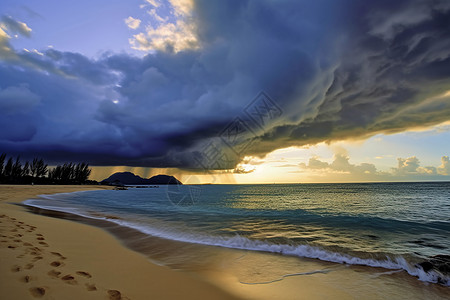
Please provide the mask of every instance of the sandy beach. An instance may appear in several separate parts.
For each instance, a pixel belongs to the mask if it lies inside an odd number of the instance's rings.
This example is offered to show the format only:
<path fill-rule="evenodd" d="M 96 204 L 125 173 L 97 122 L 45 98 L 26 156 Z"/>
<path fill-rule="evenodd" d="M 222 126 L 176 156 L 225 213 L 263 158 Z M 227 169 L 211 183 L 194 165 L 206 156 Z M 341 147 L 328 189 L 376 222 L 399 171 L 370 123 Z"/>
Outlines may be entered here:
<path fill-rule="evenodd" d="M 236 299 L 220 289 L 189 274 L 171 270 L 166 267 L 153 264 L 144 256 L 122 246 L 119 241 L 102 229 L 70 221 L 37 215 L 27 212 L 24 208 L 13 204 L 39 195 L 108 188 L 96 186 L 0 186 L 0 299 L 171 299 Z"/>

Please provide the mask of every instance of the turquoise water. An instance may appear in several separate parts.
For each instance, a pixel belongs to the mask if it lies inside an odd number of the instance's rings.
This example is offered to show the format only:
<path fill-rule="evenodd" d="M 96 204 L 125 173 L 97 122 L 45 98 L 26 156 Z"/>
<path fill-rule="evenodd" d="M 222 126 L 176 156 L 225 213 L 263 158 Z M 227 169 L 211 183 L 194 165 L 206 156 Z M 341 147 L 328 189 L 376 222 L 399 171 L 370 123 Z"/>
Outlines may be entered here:
<path fill-rule="evenodd" d="M 102 190 L 43 196 L 39 199 L 27 200 L 26 204 L 80 215 L 91 218 L 106 219 L 119 225 L 134 228 L 145 234 L 183 242 L 257 251 L 272 252 L 290 256 L 313 258 L 325 261 L 392 269 L 402 269 L 423 281 L 436 282 L 440 274 L 423 272 L 416 264 L 435 255 L 450 255 L 450 183 L 365 183 L 361 184 L 297 184 L 275 185 L 205 185 L 161 186 L 157 188 L 134 188 L 124 191 Z"/>

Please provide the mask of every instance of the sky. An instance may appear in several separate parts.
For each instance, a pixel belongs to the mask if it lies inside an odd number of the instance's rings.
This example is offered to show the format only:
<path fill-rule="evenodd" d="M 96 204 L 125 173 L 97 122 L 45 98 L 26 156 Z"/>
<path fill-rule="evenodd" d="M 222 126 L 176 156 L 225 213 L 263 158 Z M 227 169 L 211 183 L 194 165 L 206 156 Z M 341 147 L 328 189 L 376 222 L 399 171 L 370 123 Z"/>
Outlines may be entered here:
<path fill-rule="evenodd" d="M 450 2 L 446 0 L 404 0 L 394 1 L 320 0 L 316 1 L 282 0 L 110 0 L 65 2 L 50 0 L 4 0 L 0 4 L 0 152 L 25 158 L 42 157 L 52 165 L 68 161 L 89 163 L 93 168 L 92 179 L 100 180 L 117 171 L 131 171 L 145 177 L 163 173 L 173 175 L 186 183 L 282 183 L 450 180 Z"/>

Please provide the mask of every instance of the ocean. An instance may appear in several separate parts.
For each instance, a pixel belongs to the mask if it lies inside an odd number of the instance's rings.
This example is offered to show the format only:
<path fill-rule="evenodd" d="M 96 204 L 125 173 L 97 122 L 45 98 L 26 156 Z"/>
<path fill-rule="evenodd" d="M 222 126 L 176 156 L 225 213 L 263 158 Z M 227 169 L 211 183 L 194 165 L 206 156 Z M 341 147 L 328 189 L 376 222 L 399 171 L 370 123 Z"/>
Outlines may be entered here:
<path fill-rule="evenodd" d="M 143 252 L 154 262 L 177 269 L 192 270 L 206 269 L 219 272 L 225 271 L 233 275 L 240 284 L 266 284 L 279 281 L 291 276 L 330 273 L 335 269 L 351 266 L 355 268 L 364 267 L 365 272 L 376 274 L 402 274 L 424 286 L 438 286 L 448 291 L 450 284 L 449 275 L 435 270 L 425 272 L 418 264 L 431 259 L 437 255 L 450 255 L 450 182 L 425 182 L 421 183 L 370 183 L 314 184 L 234 185 L 181 185 L 140 188 L 130 188 L 126 190 L 100 190 L 51 195 L 42 195 L 38 198 L 25 201 L 25 205 L 81 216 L 88 219 L 101 220 L 114 224 L 116 231 L 125 244 L 136 250 Z M 310 270 L 297 262 L 303 260 L 324 263 Z M 246 262 L 241 255 L 253 254 L 264 253 L 263 257 L 254 256 Z M 156 246 L 155 239 L 170 242 L 162 247 Z M 224 255 L 224 249 L 238 249 L 234 252 Z M 219 265 L 217 254 L 222 252 Z M 127 234 L 125 229 L 133 230 Z"/>

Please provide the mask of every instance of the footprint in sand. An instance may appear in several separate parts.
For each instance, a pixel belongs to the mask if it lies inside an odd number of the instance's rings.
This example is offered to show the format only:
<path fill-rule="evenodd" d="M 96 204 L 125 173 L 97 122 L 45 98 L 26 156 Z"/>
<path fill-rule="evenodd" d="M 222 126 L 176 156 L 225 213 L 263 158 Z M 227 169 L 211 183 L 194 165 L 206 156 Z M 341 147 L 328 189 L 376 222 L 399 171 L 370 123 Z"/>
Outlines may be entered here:
<path fill-rule="evenodd" d="M 67 258 L 65 257 L 61 254 L 57 252 L 49 252 L 52 254 L 59 257 L 64 260 L 65 259 Z"/>
<path fill-rule="evenodd" d="M 108 295 L 110 300 L 120 300 L 122 299 L 122 295 L 121 295 L 120 291 L 116 290 L 108 290 Z"/>
<path fill-rule="evenodd" d="M 21 267 L 17 265 L 16 265 L 12 267 L 11 270 L 13 272 L 17 272 L 21 271 Z"/>
<path fill-rule="evenodd" d="M 87 291 L 96 291 L 97 289 L 95 285 L 96 284 L 90 284 L 86 283 L 86 287 Z"/>
<path fill-rule="evenodd" d="M 51 263 L 49 264 L 54 267 L 58 267 L 63 265 L 64 264 L 58 261 L 54 261 Z"/>
<path fill-rule="evenodd" d="M 13 249 L 17 248 L 16 247 L 16 246 L 9 245 L 8 248 Z"/>
<path fill-rule="evenodd" d="M 22 244 L 25 246 L 34 246 L 30 243 L 26 242 Z"/>
<path fill-rule="evenodd" d="M 27 275 L 23 277 L 21 281 L 25 283 L 29 283 L 31 281 L 31 277 L 28 275 Z"/>
<path fill-rule="evenodd" d="M 43 236 L 43 234 L 37 233 L 36 236 L 41 237 Z"/>
<path fill-rule="evenodd" d="M 40 298 L 44 296 L 46 292 L 45 288 L 41 287 L 34 287 L 29 289 L 30 292 L 33 297 Z"/>
<path fill-rule="evenodd" d="M 50 246 L 45 242 L 41 242 L 43 241 L 40 242 L 38 243 L 44 246 L 47 247 Z"/>
<path fill-rule="evenodd" d="M 58 278 L 61 273 L 61 272 L 54 270 L 52 270 L 47 273 L 50 277 Z"/>
<path fill-rule="evenodd" d="M 37 256 L 33 258 L 33 262 L 35 262 L 44 258 L 41 256 Z"/>
<path fill-rule="evenodd" d="M 41 241 L 46 239 L 43 237 L 37 237 L 37 240 L 41 240 Z"/>
<path fill-rule="evenodd" d="M 87 272 L 81 271 L 77 271 L 76 274 L 87 278 L 91 278 L 92 276 Z"/>
<path fill-rule="evenodd" d="M 23 268 L 27 269 L 31 269 L 35 266 L 31 263 L 29 263 Z"/>
<path fill-rule="evenodd" d="M 64 276 L 60 279 L 69 284 L 73 284 L 73 285 L 77 284 L 77 282 L 73 276 L 69 274 Z"/>

